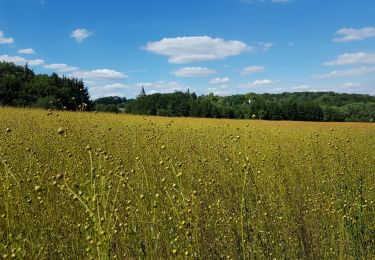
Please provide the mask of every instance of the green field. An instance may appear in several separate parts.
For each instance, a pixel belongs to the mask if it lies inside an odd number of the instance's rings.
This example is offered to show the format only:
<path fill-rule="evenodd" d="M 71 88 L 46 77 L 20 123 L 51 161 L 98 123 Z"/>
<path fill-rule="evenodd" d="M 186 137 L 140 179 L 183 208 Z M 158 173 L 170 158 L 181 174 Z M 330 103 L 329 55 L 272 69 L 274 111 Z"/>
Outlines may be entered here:
<path fill-rule="evenodd" d="M 295 259 L 299 258 L 322 259 L 375 259 L 375 125 L 368 123 L 320 123 L 172 118 L 132 116 L 124 115 L 13 109 L 1 108 L 0 116 L 0 258 L 65 259 L 105 259 L 109 258 L 130 259 L 167 259 L 171 258 L 202 259 Z"/>

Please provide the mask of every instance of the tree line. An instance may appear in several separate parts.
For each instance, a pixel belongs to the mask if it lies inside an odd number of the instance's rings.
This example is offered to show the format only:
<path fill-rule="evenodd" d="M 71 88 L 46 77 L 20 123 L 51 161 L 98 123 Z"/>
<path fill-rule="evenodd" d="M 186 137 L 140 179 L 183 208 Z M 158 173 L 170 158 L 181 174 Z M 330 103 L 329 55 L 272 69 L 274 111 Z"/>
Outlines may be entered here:
<path fill-rule="evenodd" d="M 171 116 L 221 118 L 283 120 L 318 121 L 372 121 L 375 117 L 375 97 L 370 95 L 354 94 L 343 94 L 331 92 L 304 92 L 273 94 L 261 94 L 251 93 L 240 95 L 235 95 L 222 97 L 213 94 L 198 96 L 194 93 L 175 92 L 166 94 L 156 94 L 141 96 L 137 98 L 128 100 L 126 98 L 112 97 L 101 98 L 94 101 L 95 107 L 98 111 L 116 112 L 121 111 L 133 114 L 164 116 Z"/>
<path fill-rule="evenodd" d="M 0 62 L 0 106 L 31 107 L 37 108 L 75 110 L 88 110 L 92 109 L 92 102 L 89 95 L 88 90 L 84 85 L 83 81 L 75 78 L 69 78 L 64 76 L 60 76 L 53 72 L 51 75 L 43 74 L 36 74 L 29 68 L 27 64 L 24 66 L 20 66 L 7 62 Z"/>

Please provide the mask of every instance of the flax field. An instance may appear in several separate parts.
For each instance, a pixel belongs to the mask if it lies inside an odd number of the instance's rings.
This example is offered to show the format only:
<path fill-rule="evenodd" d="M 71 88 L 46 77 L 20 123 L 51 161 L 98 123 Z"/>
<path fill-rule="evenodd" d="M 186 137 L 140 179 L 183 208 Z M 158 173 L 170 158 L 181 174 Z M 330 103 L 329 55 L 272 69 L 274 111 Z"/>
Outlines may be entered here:
<path fill-rule="evenodd" d="M 375 123 L 321 123 L 153 117 L 81 112 L 70 112 L 0 108 L 0 259 L 284 259 L 375 259 Z"/>

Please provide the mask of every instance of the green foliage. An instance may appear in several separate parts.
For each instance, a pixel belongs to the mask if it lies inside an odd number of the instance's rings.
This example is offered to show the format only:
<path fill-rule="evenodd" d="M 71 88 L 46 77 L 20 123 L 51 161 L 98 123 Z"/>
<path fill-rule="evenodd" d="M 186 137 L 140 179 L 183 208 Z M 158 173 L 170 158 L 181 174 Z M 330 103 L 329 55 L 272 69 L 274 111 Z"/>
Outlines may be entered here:
<path fill-rule="evenodd" d="M 316 121 L 369 121 L 374 118 L 375 110 L 375 97 L 367 95 L 351 94 L 339 94 L 331 92 L 318 92 L 316 93 L 306 92 L 274 94 L 261 94 L 249 93 L 245 95 L 236 95 L 224 97 L 216 96 L 212 94 L 205 96 L 196 97 L 195 93 L 187 93 L 177 92 L 170 94 L 153 94 L 126 101 L 122 105 L 127 113 L 151 115 L 176 116 L 184 116 L 218 118 L 236 118 L 240 119 L 253 118 L 254 114 L 256 119 L 277 120 Z"/>
<path fill-rule="evenodd" d="M 55 72 L 51 75 L 43 74 L 35 75 L 33 71 L 29 69 L 27 65 L 23 67 L 7 62 L 0 62 L 0 105 L 5 106 L 28 107 L 49 108 L 58 109 L 77 110 L 81 111 L 91 109 L 91 104 L 90 97 L 87 89 L 82 81 L 74 78 L 69 78 L 64 76 L 60 77 Z"/>
<path fill-rule="evenodd" d="M 96 99 L 93 103 L 96 104 L 103 104 L 108 105 L 112 104 L 117 105 L 123 103 L 124 103 L 128 100 L 126 98 L 122 98 L 117 96 L 110 96 L 108 97 L 104 97 Z"/>
<path fill-rule="evenodd" d="M 94 107 L 95 111 L 102 112 L 109 112 L 118 113 L 119 111 L 118 107 L 114 104 L 107 104 L 95 103 Z"/>

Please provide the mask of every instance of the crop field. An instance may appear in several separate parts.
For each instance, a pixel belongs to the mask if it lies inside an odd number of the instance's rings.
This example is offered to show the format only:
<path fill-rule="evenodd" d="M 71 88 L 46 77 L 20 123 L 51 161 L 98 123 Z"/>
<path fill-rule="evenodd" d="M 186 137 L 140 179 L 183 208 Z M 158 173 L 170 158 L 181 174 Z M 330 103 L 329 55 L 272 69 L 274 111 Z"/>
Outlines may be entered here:
<path fill-rule="evenodd" d="M 211 259 L 375 259 L 375 123 L 321 123 L 171 118 L 121 115 L 0 108 L 0 258 L 31 259 Z"/>

